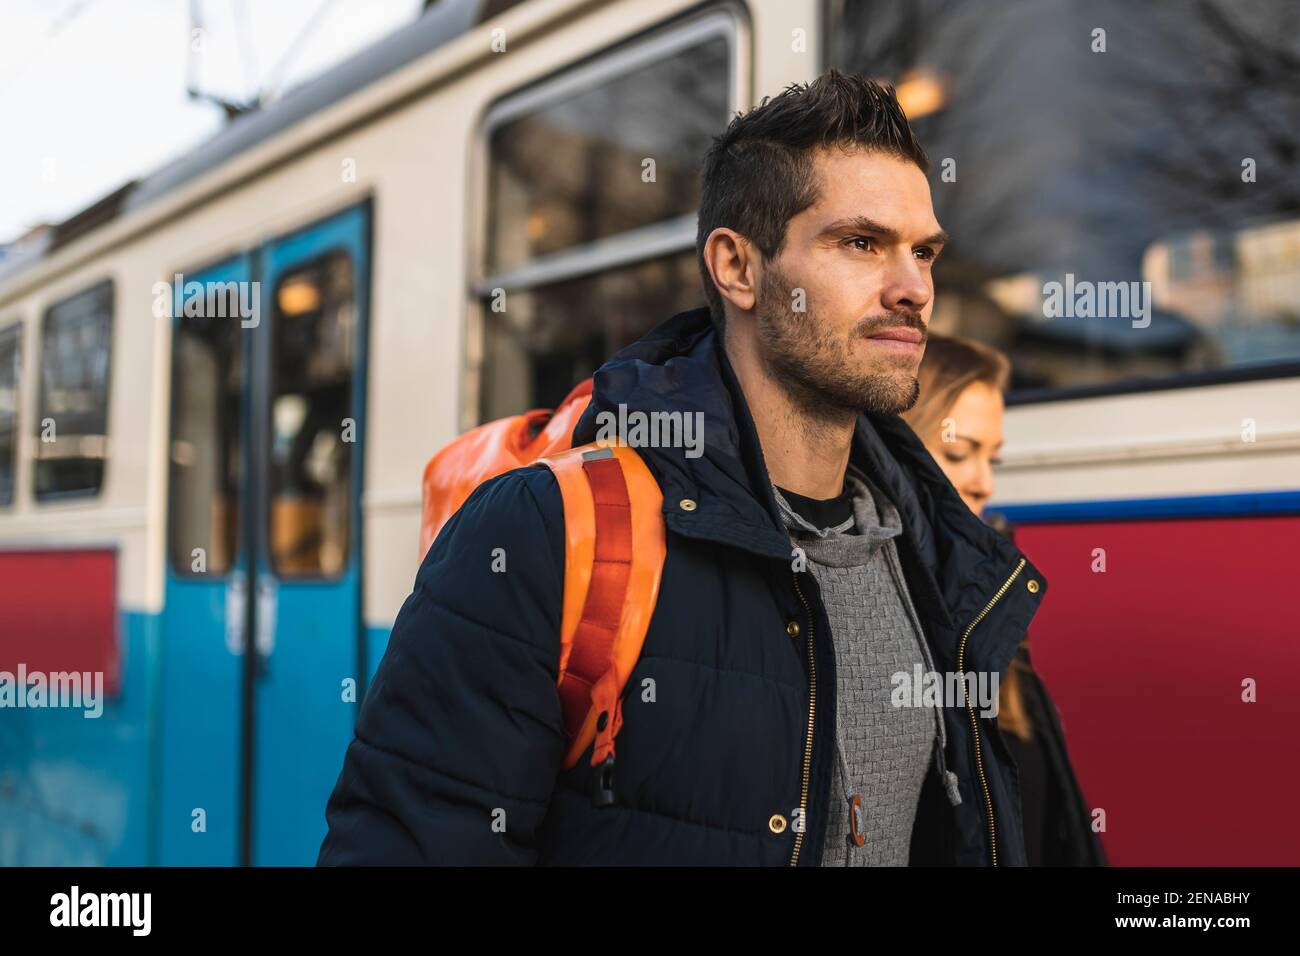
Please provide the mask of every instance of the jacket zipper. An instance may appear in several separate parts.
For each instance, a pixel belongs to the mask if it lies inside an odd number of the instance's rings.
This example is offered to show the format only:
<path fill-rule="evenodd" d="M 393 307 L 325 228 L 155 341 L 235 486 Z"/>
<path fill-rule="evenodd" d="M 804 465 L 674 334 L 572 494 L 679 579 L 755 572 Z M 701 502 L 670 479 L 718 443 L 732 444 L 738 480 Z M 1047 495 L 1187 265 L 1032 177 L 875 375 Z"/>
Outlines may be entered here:
<path fill-rule="evenodd" d="M 984 771 L 982 762 L 981 739 L 974 707 L 967 694 L 967 707 L 973 734 L 977 773 L 979 778 L 985 802 L 991 851 L 992 866 L 998 866 L 995 819 L 991 797 Z M 991 610 L 1000 598 L 1007 592 L 1026 564 L 1026 559 L 1022 557 L 1015 569 L 983 609 L 972 621 L 963 633 L 959 647 L 957 669 L 959 674 L 965 675 L 964 658 L 967 640 L 974 628 Z"/>
<path fill-rule="evenodd" d="M 814 627 L 811 609 L 800 588 L 797 573 L 794 576 L 794 588 L 805 611 L 808 624 L 807 651 L 810 684 L 807 734 L 803 758 L 800 812 L 801 829 L 797 829 L 790 864 L 791 868 L 796 866 L 800 853 L 803 837 L 808 825 L 808 815 L 807 810 L 814 731 L 816 696 L 816 672 L 814 650 Z"/>

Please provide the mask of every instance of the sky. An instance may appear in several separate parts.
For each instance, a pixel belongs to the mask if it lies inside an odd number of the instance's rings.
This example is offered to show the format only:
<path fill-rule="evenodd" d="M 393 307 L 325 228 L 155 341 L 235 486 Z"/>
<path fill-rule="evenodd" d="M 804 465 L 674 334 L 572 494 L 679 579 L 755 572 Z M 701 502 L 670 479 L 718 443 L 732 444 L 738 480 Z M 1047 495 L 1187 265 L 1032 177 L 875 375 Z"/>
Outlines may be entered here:
<path fill-rule="evenodd" d="M 245 101 L 297 86 L 370 43 L 416 19 L 423 4 L 415 0 L 0 0 L 0 211 L 0 244 L 11 241 L 36 225 L 64 220 L 133 178 L 140 178 L 215 134 L 225 121 L 221 107 L 187 96 L 187 73 L 202 91 L 228 99 Z M 192 10 L 197 10 L 201 35 L 194 54 Z"/>

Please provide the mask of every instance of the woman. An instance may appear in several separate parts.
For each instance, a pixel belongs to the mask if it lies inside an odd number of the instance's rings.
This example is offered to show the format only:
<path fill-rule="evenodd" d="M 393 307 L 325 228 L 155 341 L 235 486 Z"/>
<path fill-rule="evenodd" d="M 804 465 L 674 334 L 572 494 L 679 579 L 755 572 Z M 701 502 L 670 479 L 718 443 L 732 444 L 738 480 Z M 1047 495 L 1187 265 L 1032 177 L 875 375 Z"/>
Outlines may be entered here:
<path fill-rule="evenodd" d="M 1003 396 L 1010 378 L 1010 363 L 1000 352 L 974 341 L 931 334 L 919 374 L 921 387 L 919 402 L 904 416 L 972 512 L 980 517 L 994 490 L 994 470 L 1002 444 Z M 1029 865 L 1105 865 L 1104 852 L 1090 825 L 1090 815 L 1069 761 L 1055 706 L 1030 665 L 1027 643 L 1021 643 L 1000 687 L 998 726 L 1018 769 L 1027 854 Z M 989 524 L 1010 538 L 1014 532 L 1001 516 L 988 518 Z"/>

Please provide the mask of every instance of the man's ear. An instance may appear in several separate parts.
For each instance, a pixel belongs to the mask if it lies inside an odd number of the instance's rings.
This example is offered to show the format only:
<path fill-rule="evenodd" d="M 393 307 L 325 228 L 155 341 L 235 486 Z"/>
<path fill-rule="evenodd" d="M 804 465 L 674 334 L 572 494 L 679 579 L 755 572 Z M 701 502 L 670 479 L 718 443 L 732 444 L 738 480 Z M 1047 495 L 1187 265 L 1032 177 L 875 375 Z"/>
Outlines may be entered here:
<path fill-rule="evenodd" d="M 725 303 L 729 302 L 737 311 L 750 312 L 756 304 L 757 264 L 757 251 L 749 241 L 735 231 L 725 227 L 718 227 L 711 232 L 704 247 L 703 258 L 719 294 Z"/>

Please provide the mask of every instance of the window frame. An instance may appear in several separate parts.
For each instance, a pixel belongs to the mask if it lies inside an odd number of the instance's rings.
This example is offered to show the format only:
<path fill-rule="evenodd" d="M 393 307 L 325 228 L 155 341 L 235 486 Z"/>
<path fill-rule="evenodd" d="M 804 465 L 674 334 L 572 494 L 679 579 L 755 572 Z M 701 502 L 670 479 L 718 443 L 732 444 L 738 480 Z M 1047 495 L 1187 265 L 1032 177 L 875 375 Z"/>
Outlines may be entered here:
<path fill-rule="evenodd" d="M 474 213 L 470 218 L 473 240 L 468 244 L 467 314 L 458 401 L 458 419 L 462 430 L 482 422 L 483 408 L 479 391 L 484 363 L 485 320 L 483 302 L 498 287 L 508 292 L 526 290 L 630 266 L 696 248 L 697 212 L 662 220 L 529 260 L 521 265 L 493 273 L 486 273 L 486 249 L 489 230 L 488 199 L 491 136 L 503 125 L 718 36 L 727 43 L 727 80 L 728 118 L 738 110 L 743 79 L 740 67 L 749 63 L 742 44 L 747 38 L 746 8 L 733 0 L 721 0 L 610 43 L 541 77 L 525 82 L 494 100 L 483 112 L 474 141 L 474 156 L 470 164 Z"/>
<path fill-rule="evenodd" d="M 109 480 L 111 452 L 110 435 L 117 304 L 115 279 L 110 276 L 82 287 L 78 291 L 61 297 L 45 306 L 42 310 L 39 325 L 39 348 L 35 350 L 35 401 L 36 413 L 34 421 L 37 425 L 45 418 L 45 399 L 44 350 L 47 344 L 51 312 L 72 300 L 104 290 L 107 305 L 107 327 L 108 357 L 104 391 L 104 425 L 103 436 L 105 448 L 102 474 L 96 488 L 41 493 L 36 479 L 41 457 L 33 452 L 31 457 L 32 479 L 31 497 L 34 503 L 40 506 L 102 498 Z M 32 436 L 39 442 L 39 431 Z"/>
<path fill-rule="evenodd" d="M 25 382 L 23 365 L 25 358 L 23 351 L 25 324 L 21 317 L 16 317 L 0 326 L 0 349 L 6 347 L 11 339 L 15 352 L 17 369 L 14 383 L 15 403 L 12 433 L 13 439 L 12 457 L 9 464 L 11 484 L 11 493 L 8 500 L 0 499 L 0 508 L 10 511 L 18 505 L 18 485 L 20 469 L 20 450 L 24 437 L 22 429 L 23 389 Z"/>

